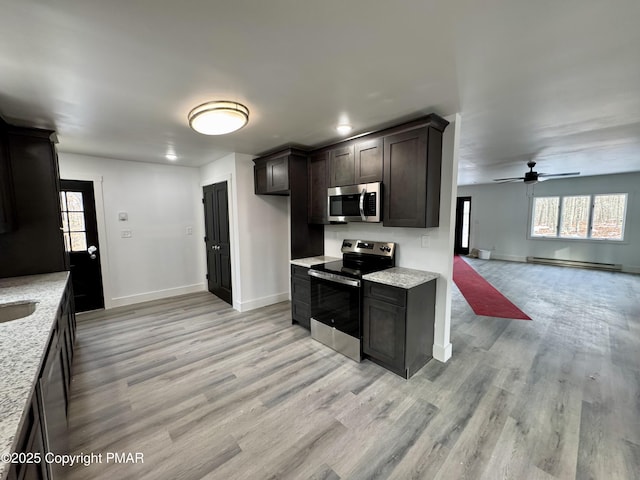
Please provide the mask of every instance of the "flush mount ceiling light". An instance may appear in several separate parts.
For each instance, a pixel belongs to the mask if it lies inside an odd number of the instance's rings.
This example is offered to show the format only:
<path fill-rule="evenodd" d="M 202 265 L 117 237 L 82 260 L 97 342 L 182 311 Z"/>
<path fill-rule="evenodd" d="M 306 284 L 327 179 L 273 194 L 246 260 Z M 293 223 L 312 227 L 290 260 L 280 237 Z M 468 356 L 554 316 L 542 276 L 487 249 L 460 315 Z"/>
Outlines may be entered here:
<path fill-rule="evenodd" d="M 188 115 L 189 125 L 197 132 L 207 135 L 220 135 L 233 132 L 243 127 L 248 121 L 249 115 L 249 111 L 247 107 L 239 103 L 227 101 L 212 101 L 200 105 L 191 110 Z"/>
<path fill-rule="evenodd" d="M 345 135 L 352 131 L 352 126 L 348 124 L 341 124 L 337 126 L 336 129 L 341 135 Z"/>

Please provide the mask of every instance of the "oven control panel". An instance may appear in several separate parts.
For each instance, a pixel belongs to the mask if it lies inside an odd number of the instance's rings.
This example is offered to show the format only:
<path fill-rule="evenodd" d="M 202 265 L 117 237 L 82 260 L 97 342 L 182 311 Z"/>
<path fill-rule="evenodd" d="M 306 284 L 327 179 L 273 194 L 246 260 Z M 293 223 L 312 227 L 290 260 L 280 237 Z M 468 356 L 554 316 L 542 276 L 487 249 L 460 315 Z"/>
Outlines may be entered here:
<path fill-rule="evenodd" d="M 395 252 L 395 242 L 379 242 L 373 241 L 353 240 L 345 239 L 342 244 L 341 253 L 349 253 L 368 254 L 372 255 L 393 257 Z"/>

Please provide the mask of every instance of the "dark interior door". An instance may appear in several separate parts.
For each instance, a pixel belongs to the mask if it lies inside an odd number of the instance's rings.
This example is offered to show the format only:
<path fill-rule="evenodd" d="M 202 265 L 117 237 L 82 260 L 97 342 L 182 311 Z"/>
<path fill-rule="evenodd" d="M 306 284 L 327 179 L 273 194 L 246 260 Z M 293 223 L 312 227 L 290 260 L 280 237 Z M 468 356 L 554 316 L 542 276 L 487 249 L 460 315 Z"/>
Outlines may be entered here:
<path fill-rule="evenodd" d="M 454 253 L 466 255 L 469 253 L 470 229 L 471 197 L 458 197 L 456 205 L 456 217 L 455 236 Z"/>
<path fill-rule="evenodd" d="M 89 311 L 104 308 L 103 286 L 100 263 L 100 251 L 98 237 L 93 182 L 89 181 L 67 180 L 61 180 L 61 204 L 63 232 L 65 248 L 69 255 L 71 276 L 74 293 L 75 308 L 77 312 Z"/>
<path fill-rule="evenodd" d="M 226 302 L 232 304 L 231 266 L 230 255 L 230 246 L 227 181 L 203 187 L 206 235 L 205 240 L 207 256 L 207 268 L 208 290 Z"/>

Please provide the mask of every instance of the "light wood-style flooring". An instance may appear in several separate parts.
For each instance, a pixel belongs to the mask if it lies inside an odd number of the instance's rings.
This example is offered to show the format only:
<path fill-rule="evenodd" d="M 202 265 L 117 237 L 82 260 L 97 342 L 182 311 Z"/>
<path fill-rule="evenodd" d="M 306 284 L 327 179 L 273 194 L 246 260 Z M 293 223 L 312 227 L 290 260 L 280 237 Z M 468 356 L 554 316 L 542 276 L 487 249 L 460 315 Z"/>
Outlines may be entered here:
<path fill-rule="evenodd" d="M 453 358 L 445 364 L 432 360 L 408 382 L 368 361 L 358 364 L 311 340 L 306 329 L 291 325 L 288 301 L 242 314 L 206 292 L 79 316 L 70 413 L 71 448 L 74 453 L 143 452 L 143 464 L 96 463 L 69 469 L 69 479 L 227 479 L 488 479 L 578 479 L 631 480 L 640 477 L 640 276 L 587 270 L 496 261 L 469 260 L 475 268 L 534 320 L 530 321 L 477 317 L 454 287 L 452 314 Z"/>

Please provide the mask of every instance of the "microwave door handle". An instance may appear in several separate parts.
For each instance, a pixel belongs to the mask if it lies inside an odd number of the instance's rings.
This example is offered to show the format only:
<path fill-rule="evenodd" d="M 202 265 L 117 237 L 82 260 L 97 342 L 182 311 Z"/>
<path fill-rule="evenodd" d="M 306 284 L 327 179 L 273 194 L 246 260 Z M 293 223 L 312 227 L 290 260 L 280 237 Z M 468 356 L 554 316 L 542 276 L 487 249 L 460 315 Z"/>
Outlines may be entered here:
<path fill-rule="evenodd" d="M 361 194 L 360 193 L 359 208 L 361 217 L 363 221 L 366 221 L 367 217 L 364 212 L 364 201 L 366 192 L 366 188 L 363 188 Z"/>

